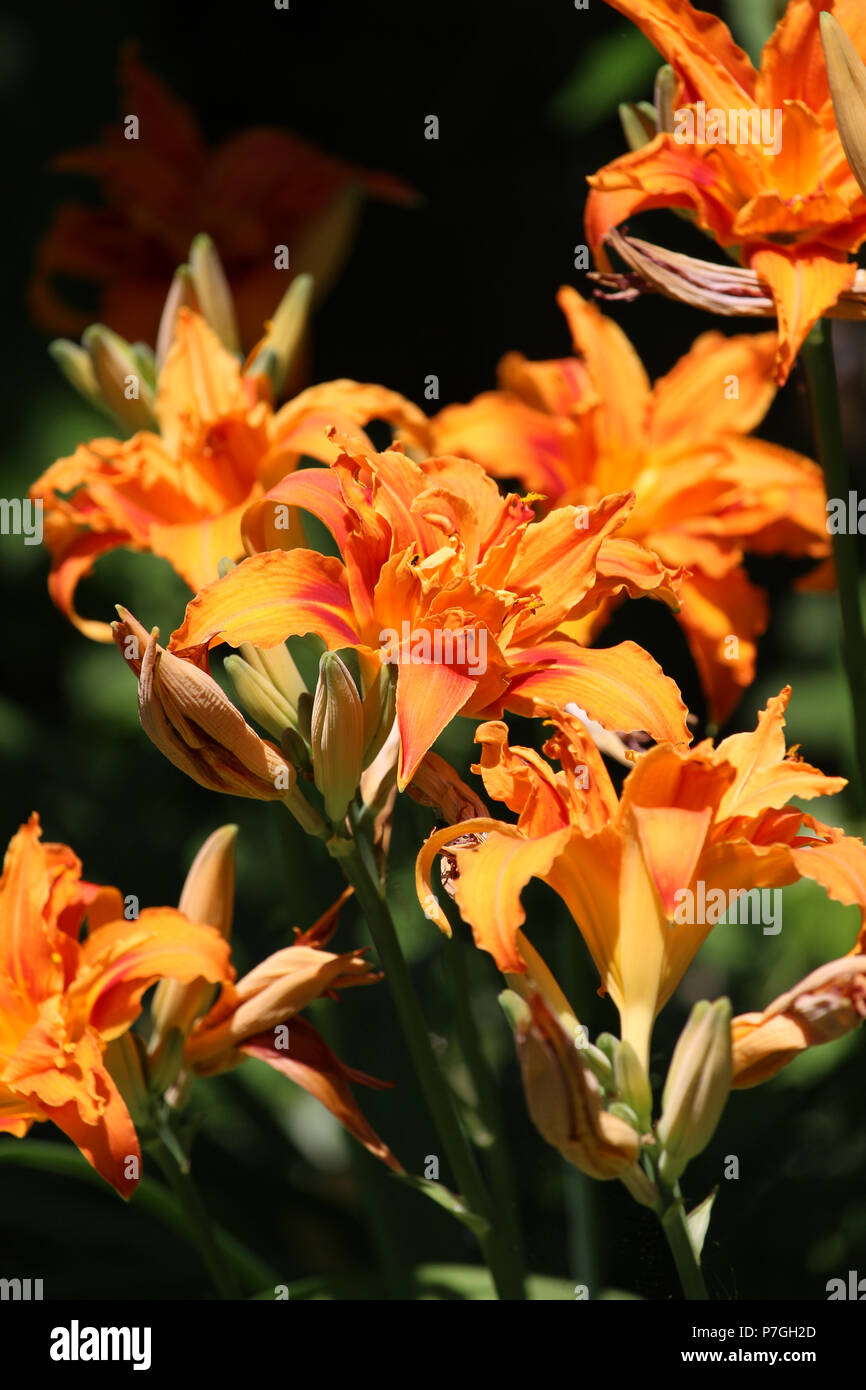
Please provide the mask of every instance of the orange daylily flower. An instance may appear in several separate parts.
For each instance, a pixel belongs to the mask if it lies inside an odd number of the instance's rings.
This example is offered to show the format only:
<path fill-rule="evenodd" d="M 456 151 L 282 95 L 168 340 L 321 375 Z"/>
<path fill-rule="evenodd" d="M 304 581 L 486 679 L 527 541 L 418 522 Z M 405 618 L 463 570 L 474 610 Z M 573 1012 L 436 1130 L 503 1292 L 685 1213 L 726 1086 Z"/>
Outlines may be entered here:
<path fill-rule="evenodd" d="M 0 1131 L 22 1138 L 35 1121 L 52 1121 L 71 1138 L 91 1164 L 125 1198 L 137 1187 L 142 1155 L 133 1121 L 103 1058 L 107 1043 L 125 1034 L 140 1013 L 143 993 L 159 978 L 229 984 L 232 974 L 227 943 L 213 927 L 194 924 L 173 908 L 146 908 L 135 921 L 124 920 L 124 902 L 118 890 L 89 883 L 81 879 L 81 863 L 67 845 L 42 843 L 38 817 L 34 814 L 10 841 L 0 885 Z M 84 917 L 89 925 L 85 940 L 79 939 Z"/>
<path fill-rule="evenodd" d="M 138 139 L 128 139 L 121 123 L 108 130 L 99 145 L 65 154 L 55 161 L 56 169 L 97 179 L 106 205 L 98 208 L 75 202 L 63 206 L 37 252 L 37 265 L 30 296 L 33 315 L 48 330 L 77 336 L 90 320 L 62 297 L 55 277 L 80 281 L 100 291 L 99 318 L 131 340 L 154 341 L 166 285 L 196 232 L 206 231 L 215 239 L 236 297 L 243 341 L 250 342 L 287 284 L 287 271 L 275 267 L 274 246 L 289 246 L 291 273 L 313 272 L 319 293 L 324 293 L 349 254 L 363 195 L 406 204 L 416 200 L 412 190 L 396 178 L 355 167 L 322 152 L 290 131 L 264 127 L 245 129 L 209 150 L 193 114 L 139 61 L 134 44 L 126 47 L 121 59 L 122 111 L 138 117 Z"/>
<path fill-rule="evenodd" d="M 866 54 L 866 20 L 859 0 L 792 0 L 764 48 L 757 73 L 722 21 L 693 7 L 685 0 L 608 0 L 612 6 L 633 21 L 673 67 L 678 81 L 677 112 L 719 112 L 726 126 L 730 116 L 763 113 L 779 122 L 775 141 L 741 140 L 737 143 L 691 143 L 677 140 L 677 131 L 661 131 L 649 144 L 612 162 L 589 179 L 591 190 L 586 209 L 587 237 L 603 269 L 610 269 L 602 244 L 606 232 L 637 212 L 664 207 L 691 209 L 701 227 L 771 288 L 778 320 L 777 378 L 783 383 L 811 326 L 853 285 L 856 265 L 850 258 L 866 238 L 866 200 L 849 168 L 836 126 L 818 24 L 822 10 L 832 12 L 861 54 Z M 679 134 L 689 134 L 685 116 Z"/>
<path fill-rule="evenodd" d="M 629 642 L 604 650 L 586 650 L 560 630 L 564 621 L 594 607 L 612 587 L 641 592 L 649 585 L 671 602 L 676 579 L 635 543 L 623 543 L 616 576 L 598 576 L 597 558 L 604 541 L 624 523 L 634 504 L 630 493 L 605 498 L 579 518 L 567 507 L 538 522 L 528 502 L 513 494 L 505 498 L 480 465 L 447 457 L 414 462 L 398 449 L 377 454 L 350 443 L 328 470 L 310 469 L 289 476 L 246 513 L 243 527 L 247 549 L 258 552 L 195 597 L 169 649 L 198 661 L 202 648 L 222 643 L 273 647 L 292 634 L 317 633 L 331 650 L 353 647 L 360 653 L 365 696 L 385 661 L 397 668 L 396 714 L 401 740 L 398 785 L 405 788 L 428 749 L 455 715 L 499 714 L 505 708 L 531 715 L 538 704 L 578 702 L 594 720 L 617 728 L 646 730 L 652 737 L 687 741 L 686 711 L 676 688 L 644 650 Z M 304 549 L 275 550 L 288 533 L 275 528 L 296 507 L 313 513 L 329 528 L 340 549 L 341 560 Z"/>
<path fill-rule="evenodd" d="M 95 438 L 49 468 L 30 489 L 30 496 L 43 500 L 45 540 L 53 558 L 48 587 L 56 604 L 87 636 L 102 641 L 112 640 L 109 624 L 80 617 L 73 606 L 76 587 L 100 555 L 121 547 L 151 552 L 169 561 L 194 592 L 215 577 L 222 557 L 237 559 L 243 552 L 240 523 L 247 506 L 297 465 L 303 453 L 329 462 L 336 453 L 324 430 L 330 425 L 352 434 L 373 417 L 405 423 L 424 416 L 395 392 L 346 380 L 311 387 L 275 412 L 268 397 L 267 377 L 242 375 L 242 366 L 200 315 L 182 307 L 177 314 L 174 340 L 158 378 L 156 409 L 160 433 L 142 429 L 127 440 Z"/>
<path fill-rule="evenodd" d="M 554 731 L 544 750 L 562 766 L 558 773 L 534 750 L 508 746 L 506 725 L 494 721 L 481 726 L 476 736 L 483 749 L 479 770 L 489 794 L 519 814 L 517 825 L 480 817 L 432 834 L 419 855 L 416 870 L 419 898 L 428 916 L 447 932 L 450 928 L 429 884 L 434 856 L 445 850 L 456 862 L 453 893 L 479 947 L 490 952 L 501 970 L 521 975 L 527 968 L 520 894 L 532 876 L 546 880 L 567 905 L 585 940 L 603 982 L 620 1013 L 623 1034 L 646 1068 L 653 1021 L 677 986 L 716 919 L 696 905 L 713 893 L 785 886 L 805 876 L 821 884 L 832 899 L 866 909 L 866 846 L 787 804 L 791 797 L 808 798 L 839 792 L 845 779 L 828 777 L 784 750 L 784 714 L 791 691 L 786 687 L 759 716 L 756 732 L 731 735 L 715 748 L 709 739 L 689 749 L 662 744 L 637 757 L 618 798 L 598 751 L 580 720 L 560 712 L 552 716 Z M 454 839 L 471 834 L 476 842 L 457 846 Z"/>
<path fill-rule="evenodd" d="M 615 537 L 604 542 L 597 562 L 601 574 L 616 567 L 625 540 L 639 542 L 667 567 L 687 566 L 679 591 L 681 606 L 677 618 L 684 630 L 705 688 L 711 720 L 724 722 L 755 675 L 756 641 L 768 623 L 766 596 L 748 578 L 743 563 L 745 551 L 825 558 L 829 553 L 823 480 L 818 465 L 791 451 L 747 437 L 765 415 L 776 391 L 771 377 L 776 335 L 702 335 L 667 375 L 651 386 L 640 360 L 620 327 L 568 287 L 557 295 L 572 336 L 576 357 L 533 363 L 516 353 L 506 355 L 499 367 L 500 390 L 483 394 L 467 405 L 446 407 L 429 424 L 432 451 L 470 456 L 498 477 L 516 477 L 556 505 L 594 504 L 607 493 L 634 490 L 635 507 Z M 605 624 L 615 601 L 611 598 L 574 632 L 588 642 Z"/>

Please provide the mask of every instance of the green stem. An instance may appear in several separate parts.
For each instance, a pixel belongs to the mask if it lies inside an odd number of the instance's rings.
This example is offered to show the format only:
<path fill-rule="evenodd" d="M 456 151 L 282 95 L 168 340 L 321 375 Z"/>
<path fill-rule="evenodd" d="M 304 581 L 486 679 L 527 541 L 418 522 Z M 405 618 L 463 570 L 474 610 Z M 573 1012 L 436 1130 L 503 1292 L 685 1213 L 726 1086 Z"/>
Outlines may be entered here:
<path fill-rule="evenodd" d="M 157 1137 L 147 1147 L 161 1169 L 183 1212 L 186 1223 L 216 1289 L 222 1299 L 240 1299 L 242 1295 L 233 1270 L 227 1265 L 215 1239 L 209 1216 L 188 1170 L 183 1167 L 172 1147 Z"/>
<path fill-rule="evenodd" d="M 477 1237 L 501 1299 L 519 1299 L 524 1296 L 509 1267 L 503 1267 L 498 1242 L 493 1234 L 489 1199 L 471 1148 L 455 1112 L 452 1097 L 438 1066 L 417 997 L 379 877 L 372 850 L 364 834 L 356 828 L 354 838 L 333 838 L 329 843 L 329 850 L 340 862 L 364 914 L 390 988 L 409 1051 L 430 1112 L 462 1196 L 472 1211 L 488 1223 L 487 1232 Z"/>
<path fill-rule="evenodd" d="M 567 1217 L 568 1249 L 571 1271 L 575 1285 L 586 1285 L 592 1298 L 596 1297 L 601 1281 L 601 1274 L 597 1234 L 595 1181 L 573 1165 L 563 1159 L 563 1191 Z M 566 982 L 566 992 L 573 1003 L 578 1017 L 584 1019 L 590 1016 L 592 997 L 587 985 L 587 974 L 580 956 L 583 947 L 578 931 L 570 930 L 561 934 L 557 947 L 558 978 Z"/>
<path fill-rule="evenodd" d="M 803 346 L 802 355 L 807 381 L 813 428 L 828 498 L 839 498 L 848 504 L 849 478 L 842 431 L 830 323 L 819 319 Z M 832 541 L 843 634 L 843 656 L 853 714 L 857 777 L 856 790 L 862 807 L 866 790 L 866 643 L 859 597 L 859 573 L 856 532 L 851 535 L 847 528 L 832 535 Z"/>
<path fill-rule="evenodd" d="M 511 1266 L 514 1287 L 520 1287 L 525 1298 L 526 1263 L 522 1237 L 516 1188 L 506 1146 L 504 1121 L 494 1074 L 482 1047 L 472 1011 L 464 943 L 456 933 L 446 945 L 445 952 L 454 1004 L 459 1043 L 475 1089 L 479 1117 L 490 1138 L 484 1150 L 497 1214 L 496 1232 L 501 1246 L 502 1256 Z"/>
<path fill-rule="evenodd" d="M 659 1183 L 663 1196 L 663 1201 L 656 1209 L 677 1269 L 684 1295 L 687 1300 L 708 1300 L 708 1294 L 702 1271 L 689 1234 L 684 1204 L 677 1184 L 673 1190 L 667 1190 Z"/>

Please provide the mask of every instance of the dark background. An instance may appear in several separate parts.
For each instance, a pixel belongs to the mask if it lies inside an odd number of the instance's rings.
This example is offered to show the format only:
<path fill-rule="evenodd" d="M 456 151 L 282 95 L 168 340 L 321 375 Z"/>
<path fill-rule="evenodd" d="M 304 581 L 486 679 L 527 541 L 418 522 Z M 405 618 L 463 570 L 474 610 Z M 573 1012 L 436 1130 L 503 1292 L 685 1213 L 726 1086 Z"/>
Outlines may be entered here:
<path fill-rule="evenodd" d="M 288 13 L 261 0 L 233 7 L 175 4 L 19 7 L 0 22 L 0 92 L 5 99 L 3 267 L 4 492 L 18 496 L 51 461 L 105 428 L 59 378 L 25 309 L 34 250 L 59 202 L 79 185 L 47 170 L 59 152 L 91 143 L 119 113 L 115 71 L 121 42 L 137 36 L 144 59 L 195 112 L 212 143 L 250 124 L 285 125 L 339 156 L 400 175 L 424 195 L 418 209 L 368 203 L 352 256 L 315 321 L 313 381 L 345 376 L 384 383 L 421 403 L 425 376 L 439 375 L 442 405 L 492 387 L 497 360 L 510 348 L 536 358 L 564 355 L 570 346 L 553 295 L 563 282 L 591 291 L 573 267 L 574 244 L 581 242 L 585 177 L 624 149 L 615 104 L 649 97 L 657 58 L 636 32 L 599 0 L 578 12 L 570 0 L 352 4 L 292 0 Z M 1 839 L 38 808 L 48 837 L 73 844 L 89 878 L 117 884 L 149 905 L 176 902 L 187 866 L 206 833 L 228 819 L 241 825 L 236 937 L 241 968 L 289 941 L 292 924 L 306 927 L 335 895 L 333 868 L 277 809 L 215 797 L 180 777 L 139 732 L 134 683 L 115 652 L 91 645 L 54 610 L 45 591 L 46 556 L 3 536 L 0 546 L 4 633 L 0 693 Z M 229 1077 L 200 1084 L 192 1102 L 201 1122 L 193 1168 L 213 1214 L 289 1282 L 325 1275 L 335 1296 L 385 1296 L 413 1266 L 475 1261 L 473 1242 L 445 1215 L 389 1178 L 287 1082 L 251 1063 Z M 866 1268 L 862 1038 L 814 1053 L 768 1086 L 733 1097 L 716 1137 L 685 1178 L 690 1200 L 721 1184 L 705 1256 L 712 1293 L 721 1298 L 824 1299 L 826 1280 Z M 396 832 L 394 893 L 432 1032 L 454 1036 L 445 949 L 466 950 L 477 1016 L 500 1079 L 531 1270 L 538 1274 L 657 1299 L 675 1296 L 675 1276 L 657 1223 L 616 1184 L 589 1185 L 540 1140 L 527 1119 L 510 1037 L 495 1002 L 500 980 L 488 957 L 444 942 L 416 911 L 408 871 L 430 818 L 406 803 Z M 195 1253 L 158 1223 L 141 1194 L 127 1211 L 107 1188 L 13 1162 L 17 1141 L 0 1139 L 0 1275 L 44 1277 L 46 1296 L 209 1298 Z M 759 675 L 731 727 L 749 727 L 766 697 L 791 680 L 790 741 L 831 774 L 851 769 L 847 698 L 840 671 L 834 598 L 791 595 L 792 567 L 776 559 L 753 572 L 773 593 L 773 622 L 762 647 Z M 776 938 L 738 927 L 719 927 L 660 1021 L 653 1041 L 656 1082 L 692 1000 L 730 992 L 736 1011 L 761 1007 L 815 965 L 850 948 L 857 917 L 803 884 L 785 894 L 784 931 Z M 386 985 L 312 1008 L 311 1016 L 350 1064 L 398 1082 L 392 1093 L 361 1093 L 362 1108 L 412 1172 L 438 1151 L 404 1055 Z M 148 556 L 115 555 L 81 588 L 81 611 L 107 617 L 118 600 L 166 632 L 179 621 L 186 593 L 165 564 Z M 544 886 L 526 894 L 532 934 L 593 1034 L 616 1025 L 614 1009 L 594 996 L 594 972 L 573 925 Z M 698 313 L 657 298 L 612 308 L 655 377 L 667 370 L 710 322 Z M 633 636 L 657 655 L 699 715 L 701 700 L 680 633 L 662 609 L 645 601 L 623 610 L 603 641 Z M 863 327 L 836 336 L 855 476 L 863 437 Z M 811 453 L 802 383 L 796 370 L 763 429 L 764 436 Z M 635 220 L 659 240 L 708 256 L 707 243 L 668 213 Z M 472 725 L 460 720 L 443 747 L 464 770 L 470 759 Z M 336 940 L 340 949 L 367 941 L 363 921 L 347 908 Z M 818 814 L 855 832 L 854 808 L 841 797 Z M 773 6 L 736 6 L 753 39 Z M 457 1085 L 466 1083 L 453 1041 L 444 1055 Z M 424 140 L 426 115 L 439 116 L 440 140 Z M 739 1180 L 722 1178 L 727 1155 L 739 1157 Z M 595 1234 L 595 1256 L 580 1241 L 585 1219 Z M 44 1126 L 32 1136 L 69 1145 Z"/>

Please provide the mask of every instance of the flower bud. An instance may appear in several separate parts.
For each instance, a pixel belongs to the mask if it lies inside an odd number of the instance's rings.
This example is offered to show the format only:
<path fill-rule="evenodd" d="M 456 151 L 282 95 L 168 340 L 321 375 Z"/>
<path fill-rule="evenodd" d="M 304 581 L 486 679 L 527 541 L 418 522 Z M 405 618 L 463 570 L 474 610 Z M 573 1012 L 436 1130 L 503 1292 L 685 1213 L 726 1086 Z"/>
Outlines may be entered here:
<path fill-rule="evenodd" d="M 235 353 L 240 352 L 240 338 L 231 291 L 213 241 L 207 234 L 199 234 L 192 241 L 189 260 L 189 272 L 202 315 L 226 348 Z"/>
<path fill-rule="evenodd" d="M 635 103 L 620 103 L 618 110 L 622 130 L 630 151 L 639 150 L 651 142 L 657 134 L 657 117 L 655 107 L 646 101 Z"/>
<path fill-rule="evenodd" d="M 149 1090 L 147 1067 L 142 1040 L 137 1034 L 128 1031 L 109 1042 L 104 1054 L 104 1062 L 126 1106 L 137 1131 L 147 1129 L 152 1122 L 151 1097 Z"/>
<path fill-rule="evenodd" d="M 49 344 L 48 352 L 68 382 L 89 405 L 114 418 L 113 414 L 103 396 L 94 369 L 91 357 L 86 349 L 68 339 L 56 339 Z"/>
<path fill-rule="evenodd" d="M 113 635 L 130 667 L 139 678 L 139 708 L 142 727 L 151 740 L 175 766 L 208 789 L 259 799 L 291 801 L 296 792 L 296 772 L 275 747 L 257 735 L 212 677 L 192 662 L 160 647 L 156 630 L 149 635 L 131 614 L 119 608 L 120 622 L 113 624 Z"/>
<path fill-rule="evenodd" d="M 181 308 L 187 308 L 195 312 L 202 312 L 196 293 L 189 265 L 183 265 L 175 272 L 160 319 L 156 342 L 156 362 L 158 369 L 162 369 L 174 339 L 178 313 Z"/>
<path fill-rule="evenodd" d="M 314 286 L 313 277 L 307 273 L 295 276 L 268 325 L 268 332 L 252 352 L 244 368 L 244 375 L 248 377 L 264 376 L 268 378 L 274 398 L 278 397 L 291 371 L 304 340 L 309 318 Z"/>
<path fill-rule="evenodd" d="M 820 29 L 828 80 L 836 121 L 836 126 L 849 166 L 861 190 L 866 194 L 866 67 L 846 31 L 828 11 L 820 13 Z"/>
<path fill-rule="evenodd" d="M 236 825 L 226 825 L 212 833 L 200 848 L 189 870 L 179 902 L 179 909 L 193 924 L 215 927 L 226 940 L 230 936 L 234 906 Z M 157 985 L 151 1007 L 153 1030 L 148 1051 L 153 1056 L 175 1029 L 185 1039 L 195 1019 L 209 1008 L 217 988 L 201 979 L 187 984 L 166 978 Z"/>
<path fill-rule="evenodd" d="M 678 81 L 674 68 L 669 64 L 664 64 L 657 71 L 654 84 L 654 110 L 658 132 L 673 133 L 675 128 L 675 117 L 674 113 Z"/>
<path fill-rule="evenodd" d="M 393 667 L 383 663 L 363 702 L 364 730 L 363 736 L 364 744 L 363 765 L 366 769 L 381 751 L 393 728 L 396 710 L 396 681 Z"/>
<path fill-rule="evenodd" d="M 104 326 L 97 323 L 86 329 L 82 337 L 82 345 L 89 355 L 101 395 L 111 413 L 130 431 L 156 428 L 155 401 L 154 392 L 131 347 L 124 339 Z"/>
<path fill-rule="evenodd" d="M 533 1122 L 543 1138 L 586 1175 L 602 1180 L 620 1177 L 635 1164 L 641 1146 L 635 1129 L 621 1117 L 603 1109 L 601 1086 L 575 1043 L 579 1027 L 576 1019 L 566 1019 L 554 1011 L 526 977 L 510 976 L 515 991 L 506 991 L 499 998 L 513 1029 L 527 1103 Z"/>
<path fill-rule="evenodd" d="M 205 1017 L 196 1024 L 185 1049 L 186 1062 L 199 1074 L 212 1074 L 235 1065 L 240 1059 L 239 1048 L 246 1042 L 288 1022 L 314 999 L 333 991 L 355 985 L 375 983 L 381 976 L 358 950 L 335 955 L 318 947 L 296 943 L 271 955 L 234 985 L 224 985 L 217 1002 Z"/>
<path fill-rule="evenodd" d="M 281 739 L 287 728 L 296 728 L 297 710 L 272 678 L 266 666 L 251 654 L 258 650 L 245 641 L 246 650 L 226 657 L 223 663 L 240 702 L 248 713 L 275 738 Z M 276 649 L 282 651 L 294 667 L 292 659 L 285 647 Z"/>
<path fill-rule="evenodd" d="M 617 1048 L 614 1061 L 614 1074 L 616 1091 L 621 1101 L 626 1103 L 635 1114 L 642 1133 L 651 1129 L 652 1105 L 652 1092 L 646 1072 L 633 1046 L 628 1041 L 622 1040 Z"/>
<path fill-rule="evenodd" d="M 866 955 L 850 955 L 821 966 L 762 1012 L 740 1015 L 732 1020 L 733 1087 L 742 1089 L 758 1084 L 773 1076 L 804 1050 L 839 1038 L 859 1026 L 866 1017 Z"/>
<path fill-rule="evenodd" d="M 347 667 L 336 653 L 325 652 L 320 659 L 319 676 L 311 717 L 311 744 L 315 785 L 324 797 L 326 816 L 335 823 L 343 819 L 358 787 L 362 773 L 364 723 L 361 701 L 354 681 Z"/>
<path fill-rule="evenodd" d="M 723 998 L 712 1003 L 701 1001 L 695 1004 L 674 1050 L 662 1098 L 662 1115 L 657 1128 L 658 1138 L 663 1150 L 659 1170 L 661 1177 L 671 1185 L 691 1160 L 705 1148 L 715 1130 L 730 1092 L 732 1075 L 731 1044 L 731 1008 L 729 999 Z"/>

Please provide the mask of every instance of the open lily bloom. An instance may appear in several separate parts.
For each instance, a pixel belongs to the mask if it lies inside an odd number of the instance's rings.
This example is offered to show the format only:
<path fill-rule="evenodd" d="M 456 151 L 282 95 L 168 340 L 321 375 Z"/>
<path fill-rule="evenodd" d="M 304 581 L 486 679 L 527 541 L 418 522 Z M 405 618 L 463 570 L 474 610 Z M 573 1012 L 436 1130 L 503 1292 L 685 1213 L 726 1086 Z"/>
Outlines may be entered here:
<path fill-rule="evenodd" d="M 237 558 L 243 553 L 240 523 L 246 507 L 297 465 L 303 453 L 329 462 L 337 453 L 326 434 L 328 425 L 353 433 L 373 417 L 403 422 L 422 415 L 401 397 L 380 387 L 341 380 L 309 388 L 275 412 L 264 375 L 244 375 L 239 357 L 224 347 L 205 319 L 187 308 L 180 308 L 174 328 L 174 339 L 158 378 L 155 409 L 159 430 L 141 429 L 129 439 L 95 438 L 49 468 L 31 488 L 30 495 L 43 501 L 45 540 L 53 558 L 48 587 L 56 604 L 89 638 L 111 641 L 110 624 L 79 617 L 74 606 L 75 589 L 100 555 L 121 547 L 150 552 L 168 560 L 194 592 L 215 577 L 222 557 Z"/>
<path fill-rule="evenodd" d="M 122 56 L 123 111 L 138 115 L 137 139 L 126 138 L 127 125 L 119 123 L 93 148 L 68 152 L 56 161 L 57 169 L 98 180 L 106 206 L 98 208 L 81 203 L 64 204 L 39 249 L 30 302 L 35 317 L 50 330 L 75 335 L 90 321 L 58 292 L 57 277 L 81 281 L 101 291 L 100 318 L 129 338 L 153 341 L 167 281 L 185 254 L 191 237 L 203 229 L 215 238 L 235 294 L 244 342 L 252 340 L 286 282 L 286 271 L 274 266 L 274 245 L 287 244 L 291 249 L 291 272 L 313 272 L 321 294 L 338 273 L 351 247 L 362 199 L 366 195 L 402 203 L 414 201 L 413 191 L 396 178 L 358 168 L 325 154 L 292 132 L 265 126 L 243 130 L 209 150 L 194 115 L 139 60 L 134 47 L 128 45 Z"/>
<path fill-rule="evenodd" d="M 654 738 L 689 741 L 685 708 L 677 689 L 645 651 L 629 641 L 605 650 L 587 650 L 561 630 L 563 622 L 595 608 L 610 591 L 653 592 L 674 603 L 675 576 L 639 545 L 623 541 L 615 573 L 600 574 L 596 563 L 603 543 L 626 521 L 635 500 L 630 492 L 607 497 L 590 509 L 563 508 L 539 522 L 528 502 L 514 494 L 504 497 L 480 465 L 453 457 L 415 462 L 397 449 L 377 454 L 349 443 L 330 468 L 294 472 L 245 514 L 243 532 L 250 556 L 226 576 L 203 589 L 188 606 L 182 626 L 171 636 L 170 650 L 199 661 L 202 649 L 223 643 L 271 648 L 293 635 L 316 632 L 331 650 L 357 649 L 368 688 L 386 661 L 397 669 L 396 714 L 400 735 L 399 785 L 405 787 L 426 752 L 455 715 L 499 714 L 505 709 L 532 715 L 538 703 L 577 701 L 590 717 L 613 729 L 644 730 Z M 309 511 L 328 527 L 340 548 L 340 559 L 303 549 L 279 549 L 295 508 Z"/>
<path fill-rule="evenodd" d="M 103 1059 L 107 1044 L 125 1034 L 141 1012 L 142 994 L 159 979 L 228 983 L 233 974 L 227 943 L 212 925 L 195 925 L 174 908 L 145 908 L 135 920 L 126 920 L 120 891 L 83 881 L 80 862 L 67 845 L 41 843 L 39 820 L 34 814 L 9 843 L 0 888 L 0 1131 L 22 1138 L 35 1121 L 51 1121 L 67 1134 L 97 1171 L 126 1198 L 137 1186 L 142 1154 L 132 1118 Z M 85 917 L 89 928 L 83 942 L 79 938 Z"/>
<path fill-rule="evenodd" d="M 525 920 L 520 893 L 532 877 L 544 879 L 565 902 L 585 940 L 603 983 L 620 1012 L 622 1032 L 646 1068 L 653 1024 L 718 917 L 704 906 L 752 888 L 782 887 L 804 877 L 814 879 L 838 902 L 866 907 L 866 850 L 861 841 L 824 825 L 787 801 L 834 794 L 845 780 L 828 777 L 784 750 L 784 712 L 791 692 L 786 687 L 760 714 L 755 732 L 732 735 L 716 747 L 707 739 L 691 749 L 661 745 L 637 757 L 618 798 L 599 754 L 579 719 L 560 713 L 552 717 L 555 731 L 544 750 L 561 764 L 558 773 L 533 750 L 509 746 L 504 723 L 483 724 L 476 735 L 483 749 L 479 770 L 489 794 L 519 814 L 517 825 L 479 817 L 432 834 L 417 860 L 417 893 L 428 916 L 448 932 L 448 924 L 430 886 L 430 869 L 437 853 L 445 852 L 457 863 L 453 875 L 456 902 L 479 947 L 489 951 L 502 971 L 520 974 L 528 969 L 520 932 Z M 481 841 L 459 848 L 451 842 L 471 833 Z"/>
<path fill-rule="evenodd" d="M 678 80 L 674 129 L 661 131 L 649 144 L 612 162 L 590 178 L 591 191 L 586 208 L 587 236 L 602 266 L 610 268 L 602 248 L 605 232 L 639 211 L 668 207 L 691 209 L 699 225 L 771 289 L 778 321 L 777 379 L 784 381 L 810 328 L 854 283 L 856 264 L 851 258 L 866 237 L 866 199 L 848 165 L 836 126 L 818 24 L 822 9 L 831 10 L 862 56 L 866 53 L 866 17 L 858 0 L 839 0 L 819 6 L 811 0 L 791 0 L 764 50 L 757 73 L 722 21 L 694 8 L 685 0 L 609 0 L 613 7 L 632 20 L 672 66 Z M 740 118 L 745 118 L 749 134 L 740 134 Z M 731 118 L 739 123 L 731 140 Z"/>
<path fill-rule="evenodd" d="M 829 552 L 822 474 L 816 464 L 791 451 L 747 437 L 765 415 L 775 394 L 772 373 L 776 337 L 771 334 L 726 337 L 714 332 L 701 336 L 668 374 L 653 385 L 623 331 L 570 288 L 562 288 L 557 299 L 570 326 L 576 357 L 533 363 L 516 353 L 507 354 L 499 368 L 500 390 L 483 394 L 467 405 L 448 406 L 430 422 L 432 451 L 465 455 L 479 461 L 495 476 L 512 476 L 557 505 L 594 504 L 607 493 L 633 489 L 636 504 L 616 536 L 604 542 L 597 561 L 601 573 L 615 567 L 623 540 L 640 541 L 667 567 L 685 566 L 678 616 L 701 676 L 712 720 L 723 723 L 754 676 L 756 641 L 768 623 L 765 594 L 749 580 L 743 565 L 745 551 L 824 558 Z M 614 600 L 610 600 L 576 628 L 576 634 L 588 641 L 606 622 Z"/>

